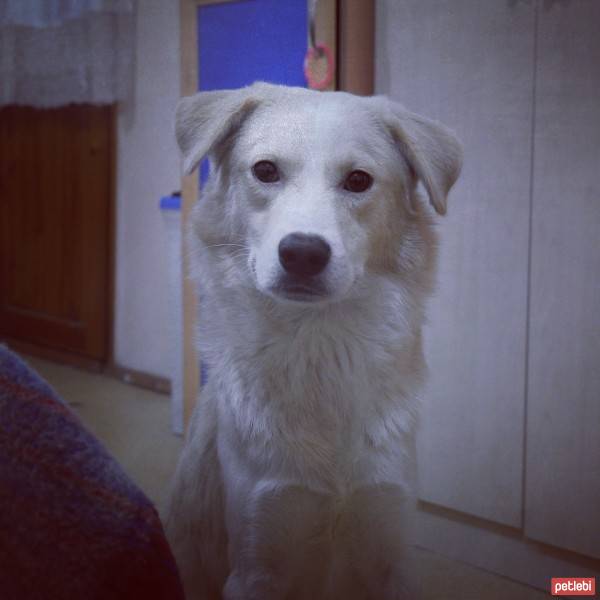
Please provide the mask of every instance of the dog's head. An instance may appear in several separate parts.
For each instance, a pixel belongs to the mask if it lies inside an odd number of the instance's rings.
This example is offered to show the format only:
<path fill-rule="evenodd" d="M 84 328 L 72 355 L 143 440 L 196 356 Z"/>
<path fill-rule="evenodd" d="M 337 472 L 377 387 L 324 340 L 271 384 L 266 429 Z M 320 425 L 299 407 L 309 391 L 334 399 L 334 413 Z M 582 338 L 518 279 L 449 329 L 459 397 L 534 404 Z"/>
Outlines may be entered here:
<path fill-rule="evenodd" d="M 278 300 L 307 303 L 342 299 L 359 287 L 369 273 L 387 271 L 393 274 L 412 269 L 423 244 L 419 226 L 427 218 L 415 189 L 421 180 L 434 210 L 444 215 L 448 192 L 460 174 L 461 148 L 453 134 L 441 125 L 414 114 L 383 97 L 365 98 L 339 92 L 319 92 L 260 83 L 240 90 L 199 93 L 180 102 L 177 112 L 176 131 L 187 174 L 207 155 L 211 160 L 211 173 L 195 228 L 206 245 L 232 256 L 240 279 L 250 280 L 258 290 Z"/>

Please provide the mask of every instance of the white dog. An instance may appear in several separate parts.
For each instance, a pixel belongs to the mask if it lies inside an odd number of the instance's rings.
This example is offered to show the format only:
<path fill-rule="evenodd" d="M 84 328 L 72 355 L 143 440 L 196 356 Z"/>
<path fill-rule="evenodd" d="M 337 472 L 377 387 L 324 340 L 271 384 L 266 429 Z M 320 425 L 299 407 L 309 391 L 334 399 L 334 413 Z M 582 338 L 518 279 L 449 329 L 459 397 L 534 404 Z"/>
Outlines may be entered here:
<path fill-rule="evenodd" d="M 425 298 L 432 288 L 436 243 L 431 212 L 416 191 L 420 180 L 436 212 L 445 214 L 447 194 L 461 171 L 461 147 L 452 133 L 438 124 L 414 114 L 383 97 L 358 97 L 348 94 L 257 84 L 241 90 L 201 93 L 181 101 L 177 113 L 177 137 L 188 174 L 207 154 L 211 159 L 211 176 L 192 215 L 192 259 L 200 289 L 199 350 L 209 369 L 208 382 L 200 397 L 175 479 L 166 527 L 190 600 L 216 598 L 229 600 L 310 599 L 391 599 L 411 597 L 402 556 L 409 524 L 405 514 L 414 490 L 416 399 L 425 371 L 421 342 Z"/>

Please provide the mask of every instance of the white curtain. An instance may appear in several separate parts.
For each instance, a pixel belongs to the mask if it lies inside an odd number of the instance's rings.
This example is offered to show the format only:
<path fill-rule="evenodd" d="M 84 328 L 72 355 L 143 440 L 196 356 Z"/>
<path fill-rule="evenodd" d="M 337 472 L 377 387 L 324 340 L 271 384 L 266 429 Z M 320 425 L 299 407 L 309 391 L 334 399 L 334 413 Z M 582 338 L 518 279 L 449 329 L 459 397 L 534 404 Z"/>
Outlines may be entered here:
<path fill-rule="evenodd" d="M 0 0 L 0 105 L 15 104 L 43 107 L 52 107 L 73 103 L 105 104 L 127 99 L 130 95 L 133 82 L 133 60 L 135 45 L 134 0 Z"/>

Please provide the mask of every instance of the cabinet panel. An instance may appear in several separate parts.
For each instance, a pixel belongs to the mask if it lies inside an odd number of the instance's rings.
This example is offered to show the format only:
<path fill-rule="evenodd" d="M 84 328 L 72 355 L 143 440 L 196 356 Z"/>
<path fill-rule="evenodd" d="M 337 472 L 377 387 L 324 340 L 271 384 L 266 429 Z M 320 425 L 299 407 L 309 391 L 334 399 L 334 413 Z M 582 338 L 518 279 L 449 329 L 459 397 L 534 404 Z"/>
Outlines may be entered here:
<path fill-rule="evenodd" d="M 110 296 L 110 224 L 114 110 L 109 106 L 71 105 L 53 109 L 37 109 L 21 106 L 7 106 L 0 109 L 0 336 L 103 362 L 107 357 Z"/>
<path fill-rule="evenodd" d="M 600 558 L 600 38 L 598 34 L 600 3 L 590 0 L 572 0 L 565 3 L 540 3 L 538 29 L 532 243 L 529 385 L 528 401 L 525 529 L 529 537 Z"/>
<path fill-rule="evenodd" d="M 441 238 L 438 289 L 429 309 L 430 323 L 425 332 L 426 354 L 430 369 L 429 383 L 424 394 L 418 458 L 421 499 L 515 527 L 521 526 L 527 287 L 533 76 L 534 4 L 530 2 L 482 2 L 478 0 L 457 0 L 442 5 L 437 0 L 386 1 L 378 3 L 377 92 L 387 93 L 417 112 L 436 118 L 456 130 L 464 145 L 465 161 L 462 177 L 450 196 L 448 217 L 439 221 Z"/>

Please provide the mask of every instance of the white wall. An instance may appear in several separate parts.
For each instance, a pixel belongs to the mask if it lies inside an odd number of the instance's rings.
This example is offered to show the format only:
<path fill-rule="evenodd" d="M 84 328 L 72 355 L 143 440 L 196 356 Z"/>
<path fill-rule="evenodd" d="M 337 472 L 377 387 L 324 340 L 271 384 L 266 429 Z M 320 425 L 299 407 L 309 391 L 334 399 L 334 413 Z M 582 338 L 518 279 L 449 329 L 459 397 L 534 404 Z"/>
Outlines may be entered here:
<path fill-rule="evenodd" d="M 418 451 L 420 495 L 421 499 L 517 528 L 522 520 L 522 474 L 524 445 L 529 219 L 535 8 L 533 3 L 482 2 L 478 0 L 455 0 L 449 4 L 433 0 L 387 0 L 378 2 L 377 58 L 377 87 L 416 112 L 438 119 L 456 131 L 465 149 L 462 175 L 449 196 L 447 217 L 439 218 L 440 252 L 437 289 L 430 303 L 423 347 L 431 373 L 423 397 Z"/>
<path fill-rule="evenodd" d="M 430 372 L 422 403 L 418 448 L 420 509 L 416 529 L 418 545 L 544 589 L 556 572 L 599 577 L 600 529 L 597 506 L 600 495 L 600 445 L 598 436 L 600 380 L 597 367 L 600 344 L 598 313 L 600 254 L 597 235 L 600 225 L 600 184 L 597 152 L 600 136 L 598 101 L 600 46 L 595 25 L 600 17 L 600 3 L 583 0 L 565 2 L 453 0 L 377 0 L 376 90 L 402 102 L 415 111 L 435 118 L 455 129 L 465 148 L 463 175 L 450 195 L 448 216 L 439 220 L 441 248 L 437 290 L 430 304 L 423 342 Z"/>
<path fill-rule="evenodd" d="M 118 117 L 116 202 L 116 286 L 114 336 L 114 360 L 121 366 L 169 378 L 170 345 L 168 325 L 170 317 L 167 248 L 159 206 L 160 197 L 180 188 L 180 165 L 174 135 L 173 117 L 180 90 L 179 65 L 179 0 L 145 0 L 138 2 L 135 89 L 131 102 L 120 107 Z"/>

